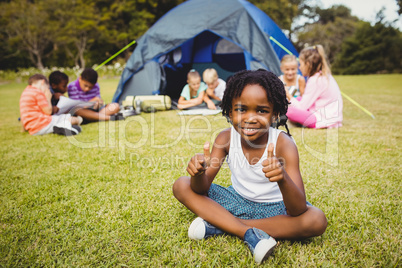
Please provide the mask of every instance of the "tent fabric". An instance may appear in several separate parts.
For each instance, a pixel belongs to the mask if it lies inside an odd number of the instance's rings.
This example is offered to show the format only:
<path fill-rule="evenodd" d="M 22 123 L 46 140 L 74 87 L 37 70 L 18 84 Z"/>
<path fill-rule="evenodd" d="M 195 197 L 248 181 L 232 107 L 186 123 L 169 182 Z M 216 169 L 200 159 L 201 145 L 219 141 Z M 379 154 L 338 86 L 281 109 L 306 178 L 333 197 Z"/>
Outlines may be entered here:
<path fill-rule="evenodd" d="M 280 75 L 280 58 L 287 53 L 274 42 L 270 41 L 270 36 L 274 37 L 280 43 L 297 56 L 297 52 L 278 26 L 263 12 L 250 3 L 244 0 L 190 0 L 185 2 L 168 12 L 161 18 L 138 40 L 137 45 L 127 63 L 112 101 L 121 102 L 128 95 L 148 95 L 158 93 L 163 93 L 173 96 L 178 96 L 177 90 L 181 90 L 180 83 L 174 84 L 171 79 L 182 79 L 181 83 L 185 85 L 187 71 L 194 66 L 208 64 L 221 66 L 221 71 L 228 71 L 233 72 L 243 69 L 254 69 L 263 68 Z M 239 49 L 233 53 L 217 53 L 216 48 L 223 38 Z M 182 75 L 174 75 L 175 71 L 180 71 Z M 161 78 L 166 78 L 166 83 L 160 82 Z M 171 55 L 170 60 L 166 59 L 167 55 Z M 158 63 L 162 68 L 154 66 Z"/>

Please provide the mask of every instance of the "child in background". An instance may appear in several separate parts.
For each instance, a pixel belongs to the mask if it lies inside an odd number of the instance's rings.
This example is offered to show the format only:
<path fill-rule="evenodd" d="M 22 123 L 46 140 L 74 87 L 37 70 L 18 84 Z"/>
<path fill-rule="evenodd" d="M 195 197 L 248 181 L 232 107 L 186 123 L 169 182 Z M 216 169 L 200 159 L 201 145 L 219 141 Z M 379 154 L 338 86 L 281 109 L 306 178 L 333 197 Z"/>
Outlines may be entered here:
<path fill-rule="evenodd" d="M 203 79 L 205 83 L 206 83 L 208 87 L 206 91 L 206 93 L 204 97 L 204 102 L 206 102 L 209 109 L 216 109 L 216 105 L 220 104 L 222 100 L 226 86 L 226 82 L 218 77 L 217 71 L 212 68 L 208 68 L 210 69 L 206 69 L 203 73 Z"/>
<path fill-rule="evenodd" d="M 304 77 L 301 76 L 297 74 L 298 68 L 298 63 L 297 58 L 293 55 L 286 55 L 282 58 L 281 63 L 281 70 L 283 73 L 283 75 L 279 76 L 280 80 L 284 83 L 285 87 L 285 89 L 289 92 L 290 87 L 294 87 L 296 90 L 293 96 L 296 97 L 302 96 L 304 93 L 306 83 Z"/>
<path fill-rule="evenodd" d="M 301 98 L 295 98 L 288 93 L 287 97 L 291 103 L 287 113 L 288 119 L 293 122 L 309 128 L 330 128 L 342 126 L 343 113 L 342 115 L 343 103 L 339 87 L 331 73 L 323 47 L 320 45 L 315 46 L 303 49 L 299 55 L 300 69 L 303 75 L 308 77 L 304 94 Z"/>
<path fill-rule="evenodd" d="M 53 107 L 53 113 L 51 114 L 56 114 L 59 110 L 60 109 L 56 106 L 61 96 L 65 96 L 64 95 L 67 91 L 67 87 L 69 80 L 68 76 L 64 73 L 59 71 L 53 71 L 49 76 L 50 91 L 52 94 L 51 102 Z"/>
<path fill-rule="evenodd" d="M 191 70 L 190 70 L 187 76 L 187 85 L 185 85 L 182 91 L 179 99 L 178 102 L 177 108 L 180 109 L 185 109 L 199 105 L 203 103 L 204 95 L 207 88 L 206 84 L 203 82 L 201 82 L 201 77 L 199 73 L 195 70 L 193 69 Z"/>
<path fill-rule="evenodd" d="M 31 135 L 42 135 L 52 133 L 69 136 L 78 134 L 82 129 L 78 126 L 82 121 L 82 117 L 74 117 L 69 114 L 56 115 L 52 115 L 51 94 L 48 81 L 46 77 L 40 74 L 35 74 L 29 78 L 28 85 L 21 95 L 20 102 L 20 109 L 21 121 L 25 130 L 28 130 Z"/>
<path fill-rule="evenodd" d="M 297 147 L 289 133 L 270 127 L 272 123 L 277 125 L 287 124 L 284 120 L 288 105 L 283 84 L 273 73 L 261 69 L 254 71 L 242 71 L 229 78 L 222 102 L 222 114 L 230 119 L 232 127 L 222 131 L 215 140 L 211 153 L 208 141 L 204 145 L 204 153 L 193 156 L 186 168 L 191 177 L 180 177 L 173 185 L 174 196 L 190 210 L 198 216 L 191 224 L 188 231 L 189 237 L 197 240 L 228 233 L 243 239 L 250 249 L 256 262 L 260 263 L 270 255 L 276 245 L 275 239 L 303 239 L 320 235 L 325 231 L 328 222 L 323 212 L 307 203 L 302 179 L 299 168 L 299 157 Z M 212 183 L 226 158 L 231 172 L 232 185 L 227 188 Z"/>
<path fill-rule="evenodd" d="M 88 102 L 95 102 L 94 107 L 90 109 L 84 108 L 77 109 L 74 114 L 81 116 L 86 119 L 86 123 L 88 122 L 114 120 L 124 120 L 123 115 L 119 113 L 120 107 L 118 103 L 112 103 L 105 105 L 100 95 L 100 88 L 97 82 L 98 76 L 97 72 L 91 68 L 85 68 L 81 75 L 76 81 L 71 82 L 68 86 L 68 94 L 71 99 L 80 100 Z"/>
<path fill-rule="evenodd" d="M 52 96 L 52 105 L 57 105 L 58 102 L 61 96 L 65 96 L 64 95 L 67 91 L 67 87 L 69 80 L 68 76 L 64 73 L 59 71 L 53 71 L 49 76 L 50 91 L 53 95 Z"/>

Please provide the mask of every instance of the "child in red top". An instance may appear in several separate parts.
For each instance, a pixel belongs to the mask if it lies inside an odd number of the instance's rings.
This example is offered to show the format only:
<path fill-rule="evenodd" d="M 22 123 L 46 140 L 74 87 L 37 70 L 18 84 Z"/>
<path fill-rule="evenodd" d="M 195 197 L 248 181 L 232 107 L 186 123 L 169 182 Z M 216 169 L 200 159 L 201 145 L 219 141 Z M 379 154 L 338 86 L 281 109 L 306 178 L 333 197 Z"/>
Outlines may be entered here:
<path fill-rule="evenodd" d="M 52 133 L 63 135 L 77 135 L 82 129 L 78 126 L 82 121 L 82 117 L 73 117 L 69 114 L 57 115 L 52 115 L 52 110 L 51 99 L 52 95 L 49 89 L 49 84 L 47 78 L 40 74 L 35 74 L 29 78 L 28 85 L 21 95 L 20 102 L 20 109 L 21 121 L 25 130 L 28 130 L 31 135 L 42 135 Z"/>

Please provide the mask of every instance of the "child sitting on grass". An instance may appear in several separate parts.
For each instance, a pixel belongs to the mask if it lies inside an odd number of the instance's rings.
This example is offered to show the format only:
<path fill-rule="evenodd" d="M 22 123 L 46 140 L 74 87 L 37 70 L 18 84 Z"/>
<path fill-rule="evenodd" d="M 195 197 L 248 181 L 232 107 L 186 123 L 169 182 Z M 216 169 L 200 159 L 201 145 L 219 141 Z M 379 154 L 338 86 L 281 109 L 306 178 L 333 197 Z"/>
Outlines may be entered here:
<path fill-rule="evenodd" d="M 208 104 L 207 105 L 209 109 L 216 109 L 216 105 L 218 105 L 221 103 L 225 89 L 226 89 L 226 82 L 218 77 L 217 71 L 213 68 L 207 68 L 203 73 L 203 79 L 205 83 L 206 83 L 208 87 L 206 91 L 206 93 L 204 97 L 204 102 Z"/>
<path fill-rule="evenodd" d="M 210 152 L 210 147 L 207 141 L 204 146 L 204 153 L 193 156 L 186 168 L 191 177 L 181 176 L 173 185 L 174 196 L 190 210 L 198 216 L 191 224 L 187 232 L 191 239 L 205 239 L 211 236 L 228 233 L 243 239 L 251 251 L 256 262 L 261 263 L 271 254 L 276 244 L 275 239 L 302 239 L 320 235 L 326 230 L 327 220 L 322 211 L 306 202 L 305 190 L 299 168 L 299 157 L 296 145 L 290 134 L 271 127 L 272 122 L 275 126 L 286 125 L 286 114 L 288 103 L 283 83 L 272 73 L 262 69 L 254 71 L 242 71 L 229 78 L 222 103 L 222 114 L 230 119 L 232 127 L 222 131 L 217 137 Z M 226 158 L 231 172 L 232 185 L 227 188 L 212 183 Z"/>
<path fill-rule="evenodd" d="M 341 93 L 338 85 L 331 73 L 324 49 L 320 44 L 316 46 L 304 48 L 299 54 L 300 69 L 303 75 L 308 77 L 304 94 L 301 98 L 296 98 L 287 93 L 287 97 L 290 102 L 289 108 L 286 115 L 291 122 L 310 128 L 333 128 L 342 126 L 343 114 L 343 102 Z"/>
<path fill-rule="evenodd" d="M 280 80 L 284 83 L 285 87 L 285 89 L 289 92 L 290 87 L 294 87 L 296 90 L 292 96 L 297 97 L 303 96 L 304 92 L 306 83 L 304 77 L 300 75 L 298 75 L 298 62 L 296 56 L 292 55 L 286 55 L 282 58 L 280 68 L 283 73 L 283 75 L 279 76 Z"/>
<path fill-rule="evenodd" d="M 57 106 L 58 102 L 59 101 L 61 96 L 65 96 L 64 95 L 67 91 L 67 87 L 69 80 L 68 76 L 64 73 L 59 71 L 53 71 L 49 76 L 50 91 L 52 94 L 51 102 L 53 107 L 53 113 L 51 114 L 55 114 L 60 110 Z"/>
<path fill-rule="evenodd" d="M 29 78 L 28 85 L 23 92 L 20 99 L 20 109 L 21 121 L 25 130 L 29 131 L 30 135 L 42 135 L 52 133 L 69 136 L 70 135 L 75 135 L 82 131 L 78 125 L 82 122 L 82 117 L 74 117 L 69 114 L 56 115 L 52 115 L 51 94 L 48 81 L 46 77 L 40 74 L 35 74 Z"/>
<path fill-rule="evenodd" d="M 79 100 L 89 102 L 95 102 L 94 107 L 90 109 L 86 108 L 80 108 L 75 110 L 73 114 L 81 116 L 85 119 L 85 123 L 90 122 L 98 121 L 119 120 L 124 120 L 123 115 L 119 113 L 120 107 L 118 103 L 112 103 L 105 105 L 100 95 L 100 88 L 97 82 L 98 76 L 97 72 L 91 68 L 87 68 L 82 72 L 80 77 L 75 81 L 71 82 L 68 86 L 68 94 L 71 99 Z"/>
<path fill-rule="evenodd" d="M 187 83 L 184 87 L 179 98 L 177 108 L 182 110 L 183 109 L 187 109 L 191 107 L 197 106 L 203 103 L 205 91 L 208 88 L 204 82 L 201 82 L 201 77 L 197 70 L 191 69 L 187 75 Z"/>

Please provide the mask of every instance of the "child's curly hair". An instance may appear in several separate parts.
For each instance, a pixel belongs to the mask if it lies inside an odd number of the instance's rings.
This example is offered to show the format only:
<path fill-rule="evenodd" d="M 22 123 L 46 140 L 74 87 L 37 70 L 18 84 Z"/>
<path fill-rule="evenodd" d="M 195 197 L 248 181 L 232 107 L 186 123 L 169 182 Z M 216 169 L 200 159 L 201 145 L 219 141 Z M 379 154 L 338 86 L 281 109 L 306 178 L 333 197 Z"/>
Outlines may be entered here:
<path fill-rule="evenodd" d="M 286 113 L 288 108 L 289 103 L 286 97 L 286 93 L 283 82 L 273 73 L 263 69 L 259 69 L 257 70 L 247 70 L 241 71 L 235 74 L 228 79 L 221 106 L 222 110 L 222 115 L 229 119 L 230 111 L 231 113 L 233 99 L 240 97 L 244 88 L 248 85 L 253 85 L 257 84 L 264 88 L 266 92 L 268 101 L 273 104 L 273 113 L 278 119 L 273 123 L 273 127 L 277 128 L 281 125 L 285 126 L 288 134 L 290 135 L 289 130 L 286 123 L 287 119 Z"/>

